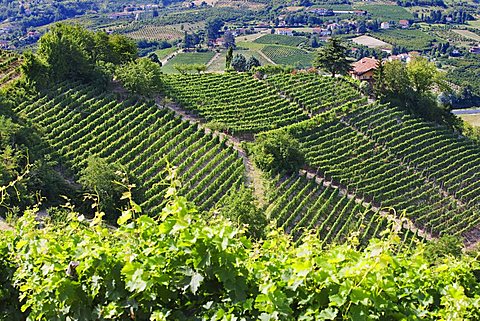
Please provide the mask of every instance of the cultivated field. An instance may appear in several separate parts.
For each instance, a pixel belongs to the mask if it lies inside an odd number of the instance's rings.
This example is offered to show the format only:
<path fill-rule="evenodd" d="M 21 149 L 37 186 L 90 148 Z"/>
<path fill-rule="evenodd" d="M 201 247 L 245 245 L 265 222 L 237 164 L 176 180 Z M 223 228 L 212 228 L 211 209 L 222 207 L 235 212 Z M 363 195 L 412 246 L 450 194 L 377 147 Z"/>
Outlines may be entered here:
<path fill-rule="evenodd" d="M 126 33 L 126 36 L 138 40 L 144 39 L 147 40 L 157 40 L 155 41 L 164 40 L 171 40 L 182 39 L 184 34 L 182 31 L 167 27 L 163 26 L 152 26 L 150 25 L 131 32 Z"/>
<path fill-rule="evenodd" d="M 354 43 L 366 46 L 370 48 L 390 48 L 393 46 L 383 41 L 370 36 L 364 35 L 358 37 L 351 39 Z"/>
<path fill-rule="evenodd" d="M 180 53 L 176 55 L 171 59 L 161 68 L 164 73 L 176 73 L 178 72 L 174 67 L 175 64 L 206 64 L 215 56 L 215 52 L 208 51 L 210 52 L 196 52 Z"/>
<path fill-rule="evenodd" d="M 304 68 L 312 66 L 313 56 L 312 54 L 303 50 L 294 47 L 267 45 L 260 51 L 264 54 L 274 62 L 277 64 L 287 65 L 294 66 L 298 68 Z"/>
<path fill-rule="evenodd" d="M 304 37 L 296 36 L 281 35 L 273 34 L 268 34 L 260 37 L 254 40 L 255 43 L 268 44 L 272 44 L 290 46 L 295 47 L 301 44 L 306 42 L 308 39 Z"/>
<path fill-rule="evenodd" d="M 454 29 L 453 31 L 463 36 L 464 37 L 480 42 L 480 35 L 477 34 L 471 31 L 467 30 L 462 30 Z"/>
<path fill-rule="evenodd" d="M 404 47 L 408 50 L 417 50 L 419 51 L 429 49 L 434 41 L 435 37 L 428 33 L 418 29 L 413 30 L 411 29 L 400 30 L 396 29 L 390 29 L 388 30 L 382 30 L 374 33 L 374 36 L 382 40 L 391 44 Z"/>
<path fill-rule="evenodd" d="M 465 121 L 472 125 L 473 126 L 480 127 L 480 113 L 476 114 L 467 114 L 457 115 L 460 117 Z"/>
<path fill-rule="evenodd" d="M 119 103 L 114 96 L 82 84 L 63 84 L 51 89 L 54 93 L 63 93 L 55 96 L 41 95 L 17 107 L 15 111 L 24 115 L 38 125 L 45 139 L 56 153 L 55 158 L 61 160 L 77 175 L 87 164 L 88 157 L 92 155 L 106 159 L 110 163 L 120 163 L 141 183 L 138 187 L 142 192 L 142 209 L 157 213 L 164 205 L 166 166 L 167 161 L 177 168 L 178 177 L 182 183 L 180 191 L 204 210 L 210 209 L 231 190 L 237 189 L 243 184 L 245 168 L 242 160 L 233 148 L 229 147 L 216 136 L 208 134 L 196 125 L 182 120 L 174 113 L 165 108 L 158 108 L 153 102 L 137 101 L 133 98 Z"/>
<path fill-rule="evenodd" d="M 210 72 L 222 72 L 225 70 L 226 60 L 226 56 L 227 52 L 225 50 L 220 53 L 220 54 L 217 59 L 213 60 L 211 64 L 208 67 L 207 71 Z M 241 54 L 246 57 L 247 61 L 252 56 L 259 60 L 259 61 L 262 66 L 270 64 L 270 62 L 262 55 L 257 51 L 248 49 L 245 50 L 241 49 L 243 50 L 238 50 L 234 51 L 234 55 L 237 54 Z"/>

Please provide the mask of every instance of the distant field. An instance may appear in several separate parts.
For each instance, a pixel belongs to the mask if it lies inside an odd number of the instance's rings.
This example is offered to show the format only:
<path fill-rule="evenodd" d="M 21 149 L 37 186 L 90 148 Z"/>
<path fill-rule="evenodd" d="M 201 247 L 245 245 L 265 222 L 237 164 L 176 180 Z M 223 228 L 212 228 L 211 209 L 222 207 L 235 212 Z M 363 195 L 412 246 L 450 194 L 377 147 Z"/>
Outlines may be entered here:
<path fill-rule="evenodd" d="M 353 6 L 352 5 L 344 4 L 325 4 L 327 5 L 317 6 L 318 7 L 335 10 L 336 11 L 350 11 L 354 10 Z"/>
<path fill-rule="evenodd" d="M 260 37 L 254 40 L 255 43 L 268 44 L 273 44 L 290 46 L 295 47 L 302 43 L 306 42 L 308 39 L 304 37 L 272 34 L 268 34 Z"/>
<path fill-rule="evenodd" d="M 480 36 L 473 32 L 468 30 L 456 30 L 455 28 L 454 32 L 459 34 L 464 37 L 477 41 L 480 41 Z"/>
<path fill-rule="evenodd" d="M 480 114 L 466 114 L 462 115 L 457 115 L 460 117 L 465 121 L 472 125 L 473 126 L 480 127 Z"/>
<path fill-rule="evenodd" d="M 126 33 L 127 36 L 137 40 L 143 39 L 150 40 L 172 40 L 181 39 L 185 34 L 180 30 L 178 30 L 164 26 L 153 26 L 149 25 L 137 30 Z"/>
<path fill-rule="evenodd" d="M 203 53 L 194 52 L 190 53 L 180 53 L 168 61 L 166 65 L 161 68 L 164 73 L 177 73 L 174 67 L 175 64 L 206 64 L 214 57 L 215 53 L 213 52 L 205 52 Z"/>
<path fill-rule="evenodd" d="M 155 52 L 159 58 L 159 59 L 163 59 L 165 58 L 177 50 L 177 48 L 175 47 L 169 47 L 171 48 L 162 49 L 155 51 Z"/>
<path fill-rule="evenodd" d="M 414 18 L 412 14 L 404 8 L 396 5 L 386 5 L 374 4 L 376 5 L 368 4 L 356 4 L 353 8 L 360 10 L 365 10 L 371 15 L 373 19 L 377 19 L 389 21 L 396 21 L 404 19 L 408 20 Z"/>
<path fill-rule="evenodd" d="M 435 38 L 429 34 L 421 30 L 410 30 L 412 29 L 400 30 L 390 29 L 388 30 L 384 30 L 374 33 L 374 36 L 390 44 L 404 47 L 408 50 L 425 50 L 431 47 L 431 42 L 435 40 Z"/>
<path fill-rule="evenodd" d="M 263 48 L 262 52 L 273 61 L 278 64 L 289 65 L 301 68 L 311 67 L 313 59 L 312 54 L 300 49 L 291 47 L 270 45 Z"/>
<path fill-rule="evenodd" d="M 470 21 L 466 22 L 469 23 L 467 24 L 475 28 L 479 28 L 480 30 L 480 18 L 479 20 Z"/>
<path fill-rule="evenodd" d="M 354 43 L 366 46 L 370 48 L 390 48 L 393 46 L 383 41 L 370 36 L 363 35 L 352 39 Z"/>
<path fill-rule="evenodd" d="M 218 58 L 214 60 L 207 70 L 209 72 L 223 72 L 225 68 L 226 62 L 226 51 L 223 51 Z M 245 56 L 247 60 L 252 56 L 253 56 L 259 60 L 262 66 L 270 64 L 258 51 L 252 50 L 236 50 L 233 55 L 237 54 L 241 54 Z"/>
<path fill-rule="evenodd" d="M 243 35 L 237 36 L 236 39 L 237 45 L 238 43 L 239 42 L 252 42 L 256 39 L 263 36 L 263 34 L 261 33 L 254 33 L 256 34 Z"/>
<path fill-rule="evenodd" d="M 227 7 L 241 9 L 256 10 L 260 10 L 265 8 L 267 4 L 257 2 L 240 0 L 219 0 L 213 5 L 216 7 Z"/>

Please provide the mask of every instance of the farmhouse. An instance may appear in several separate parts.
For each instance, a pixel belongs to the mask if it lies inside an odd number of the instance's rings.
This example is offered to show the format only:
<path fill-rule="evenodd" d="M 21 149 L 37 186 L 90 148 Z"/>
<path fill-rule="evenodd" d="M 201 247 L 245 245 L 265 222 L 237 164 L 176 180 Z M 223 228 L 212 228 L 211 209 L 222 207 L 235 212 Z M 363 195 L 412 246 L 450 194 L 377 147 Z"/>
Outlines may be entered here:
<path fill-rule="evenodd" d="M 383 29 L 389 29 L 390 27 L 390 26 L 389 22 L 383 22 L 380 24 L 380 28 Z"/>
<path fill-rule="evenodd" d="M 313 33 L 316 34 L 320 35 L 321 36 L 327 36 L 331 35 L 331 31 L 330 30 L 317 27 L 318 28 L 313 28 Z"/>
<path fill-rule="evenodd" d="M 404 28 L 404 29 L 409 27 L 410 25 L 409 21 L 407 20 L 399 20 L 398 24 L 403 28 Z"/>
<path fill-rule="evenodd" d="M 353 76 L 352 77 L 358 80 L 372 82 L 373 80 L 374 71 L 377 67 L 377 63 L 378 63 L 377 59 L 365 57 L 358 61 L 352 64 L 352 71 L 349 73 Z"/>

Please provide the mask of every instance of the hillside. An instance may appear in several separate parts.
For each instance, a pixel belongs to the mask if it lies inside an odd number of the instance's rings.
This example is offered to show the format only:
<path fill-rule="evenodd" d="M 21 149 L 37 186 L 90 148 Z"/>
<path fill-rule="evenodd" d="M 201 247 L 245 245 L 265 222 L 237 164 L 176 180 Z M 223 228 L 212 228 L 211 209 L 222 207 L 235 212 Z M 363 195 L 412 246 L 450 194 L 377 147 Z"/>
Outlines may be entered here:
<path fill-rule="evenodd" d="M 27 118 L 42 134 L 54 156 L 61 158 L 77 178 L 81 169 L 85 168 L 89 156 L 93 156 L 105 159 L 109 162 L 121 164 L 139 183 L 144 196 L 142 206 L 147 210 L 157 210 L 164 203 L 163 193 L 165 188 L 162 183 L 167 174 L 164 169 L 168 162 L 178 170 L 179 178 L 183 184 L 182 192 L 198 205 L 201 209 L 208 210 L 224 195 L 231 189 L 238 188 L 242 183 L 245 169 L 237 151 L 225 144 L 220 137 L 205 133 L 204 129 L 182 120 L 172 112 L 165 108 L 160 108 L 151 102 L 128 99 L 124 101 L 117 101 L 114 96 L 81 84 L 62 83 L 47 94 L 38 96 L 18 106 L 14 111 Z"/>
<path fill-rule="evenodd" d="M 61 25 L 44 37 L 36 54 L 4 57 L 4 68 L 11 75 L 0 93 L 0 201 L 2 218 L 7 220 L 0 237 L 0 320 L 101 320 L 105 319 L 126 320 L 404 320 L 408 319 L 475 320 L 480 316 L 477 251 L 480 235 L 480 147 L 478 141 L 467 137 L 445 119 L 437 124 L 411 112 L 362 95 L 361 84 L 347 76 L 326 76 L 316 69 L 298 70 L 276 66 L 256 67 L 247 72 L 163 74 L 160 63 L 150 58 L 137 58 L 135 45 L 123 36 L 94 33 L 75 26 Z"/>

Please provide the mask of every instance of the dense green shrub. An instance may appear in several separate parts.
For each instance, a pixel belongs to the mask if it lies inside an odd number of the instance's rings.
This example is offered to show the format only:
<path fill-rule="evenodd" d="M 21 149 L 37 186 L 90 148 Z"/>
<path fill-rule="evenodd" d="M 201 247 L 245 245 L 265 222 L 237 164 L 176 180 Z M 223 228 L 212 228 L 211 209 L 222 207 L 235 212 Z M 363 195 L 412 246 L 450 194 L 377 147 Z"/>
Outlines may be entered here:
<path fill-rule="evenodd" d="M 279 131 L 263 133 L 257 136 L 256 143 L 253 149 L 253 160 L 259 168 L 265 172 L 273 173 L 274 174 L 282 172 L 292 173 L 299 169 L 304 163 L 304 157 L 303 153 L 300 149 L 300 145 L 298 141 L 285 130 L 277 130 Z"/>
<path fill-rule="evenodd" d="M 400 240 L 394 233 L 382 240 L 373 240 L 364 251 L 357 250 L 354 236 L 347 244 L 323 250 L 317 237 L 307 237 L 297 246 L 281 231 L 268 229 L 265 241 L 253 244 L 241 230 L 220 216 L 206 220 L 199 215 L 194 207 L 183 198 L 174 197 L 156 218 L 140 215 L 138 206 L 133 202 L 118 220 L 119 228 L 113 229 L 103 226 L 98 216 L 90 223 L 72 210 L 67 222 L 54 224 L 45 222 L 40 230 L 33 212 L 26 213 L 17 223 L 14 231 L 2 232 L 0 242 L 4 257 L 7 243 L 9 264 L 16 265 L 14 281 L 20 292 L 23 308 L 32 320 L 241 320 L 404 320 L 478 320 L 480 292 L 474 273 L 478 268 L 478 262 L 471 257 L 454 258 L 448 255 L 433 266 L 426 257 L 421 247 L 411 252 L 397 254 L 396 245 Z M 9 287 L 8 273 L 2 272 L 2 278 L 8 281 L 2 288 Z"/>

